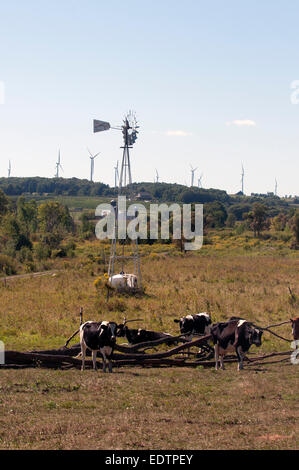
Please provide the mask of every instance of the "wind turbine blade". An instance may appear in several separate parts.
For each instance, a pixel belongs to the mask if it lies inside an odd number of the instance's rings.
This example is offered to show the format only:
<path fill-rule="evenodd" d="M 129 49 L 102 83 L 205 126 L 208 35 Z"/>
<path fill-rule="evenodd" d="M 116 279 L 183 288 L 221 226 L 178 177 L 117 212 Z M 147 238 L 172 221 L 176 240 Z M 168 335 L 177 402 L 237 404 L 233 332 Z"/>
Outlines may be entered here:
<path fill-rule="evenodd" d="M 90 150 L 89 149 L 88 147 L 87 149 L 91 157 L 93 156 Z"/>

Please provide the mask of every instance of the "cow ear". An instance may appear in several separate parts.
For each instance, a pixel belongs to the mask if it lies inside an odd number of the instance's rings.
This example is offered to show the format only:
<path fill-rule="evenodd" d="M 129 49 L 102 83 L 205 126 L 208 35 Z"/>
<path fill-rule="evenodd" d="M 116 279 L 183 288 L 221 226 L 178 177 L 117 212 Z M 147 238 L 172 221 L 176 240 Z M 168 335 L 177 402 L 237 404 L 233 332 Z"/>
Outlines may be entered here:
<path fill-rule="evenodd" d="M 179 323 L 180 320 L 176 319 L 172 320 L 176 323 Z"/>
<path fill-rule="evenodd" d="M 291 324 L 293 325 L 294 321 L 293 319 L 290 319 Z"/>

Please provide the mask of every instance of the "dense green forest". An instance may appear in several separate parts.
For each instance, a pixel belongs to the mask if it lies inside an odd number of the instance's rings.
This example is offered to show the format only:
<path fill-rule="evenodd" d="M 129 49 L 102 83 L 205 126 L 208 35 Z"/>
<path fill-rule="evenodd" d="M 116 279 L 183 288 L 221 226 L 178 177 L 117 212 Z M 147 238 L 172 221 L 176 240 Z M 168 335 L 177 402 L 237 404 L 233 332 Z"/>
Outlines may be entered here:
<path fill-rule="evenodd" d="M 102 183 L 97 183 L 91 182 L 85 179 L 71 178 L 68 179 L 64 178 L 54 178 L 32 177 L 23 178 L 12 177 L 8 178 L 0 178 L 0 187 L 7 196 L 18 196 L 26 194 L 37 195 L 42 195 L 49 194 L 56 195 L 79 196 L 98 196 L 113 195 L 114 191 L 109 188 L 109 186 Z"/>

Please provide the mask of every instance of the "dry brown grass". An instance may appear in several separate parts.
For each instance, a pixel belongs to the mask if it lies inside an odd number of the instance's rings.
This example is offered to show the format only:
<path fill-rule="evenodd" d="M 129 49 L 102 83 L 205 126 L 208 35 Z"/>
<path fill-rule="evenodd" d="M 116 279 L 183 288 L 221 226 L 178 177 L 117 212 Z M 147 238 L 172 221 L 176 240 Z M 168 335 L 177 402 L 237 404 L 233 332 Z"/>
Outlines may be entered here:
<path fill-rule="evenodd" d="M 179 368 L 168 369 L 126 368 L 114 371 L 113 375 L 89 372 L 82 373 L 76 370 L 60 371 L 42 369 L 0 370 L 0 448 L 55 449 L 291 449 L 298 448 L 298 389 L 299 367 L 290 364 L 266 366 L 259 366 L 259 370 L 247 369 L 238 374 L 235 363 L 225 371 Z M 112 296 L 107 305 L 104 294 L 96 291 L 90 267 L 63 271 L 54 277 L 17 280 L 0 287 L 1 303 L 0 339 L 4 340 L 7 349 L 25 350 L 61 346 L 69 335 L 78 327 L 80 305 L 85 308 L 85 319 L 112 319 L 120 322 L 124 316 L 144 319 L 138 326 L 175 333 L 179 330 L 173 319 L 189 312 L 210 311 L 213 321 L 223 320 L 233 314 L 243 316 L 263 326 L 285 320 L 298 314 L 298 301 L 290 301 L 287 286 L 292 285 L 295 295 L 299 295 L 296 285 L 298 279 L 299 257 L 288 258 L 264 256 L 206 256 L 189 254 L 185 257 L 160 255 L 144 259 L 143 267 L 146 295 L 141 298 Z M 265 333 L 260 352 L 289 350 L 289 345 Z M 279 329 L 279 333 L 291 338 L 291 328 L 287 325 Z"/>
<path fill-rule="evenodd" d="M 145 369 L 139 368 L 115 370 L 113 374 L 95 373 L 91 371 L 49 371 L 45 370 L 1 371 L 1 415 L 0 448 L 5 449 L 223 449 L 298 449 L 298 374 L 296 366 L 289 365 L 282 367 L 269 366 L 263 371 L 245 370 L 240 375 L 233 366 L 224 371 L 178 369 Z"/>
<path fill-rule="evenodd" d="M 207 311 L 211 313 L 213 321 L 225 320 L 232 315 L 239 315 L 253 321 L 262 326 L 283 321 L 298 315 L 299 301 L 291 302 L 288 290 L 288 284 L 292 286 L 299 299 L 299 292 L 296 285 L 299 268 L 299 258 L 261 257 L 203 256 L 190 254 L 184 258 L 162 255 L 155 258 L 147 258 L 143 260 L 143 275 L 146 295 L 142 298 L 113 296 L 106 303 L 106 292 L 96 290 L 93 284 L 95 269 L 78 268 L 62 271 L 55 276 L 9 281 L 6 287 L 0 282 L 1 310 L 0 337 L 6 344 L 7 349 L 27 350 L 34 348 L 57 347 L 62 345 L 67 337 L 78 328 L 80 306 L 84 307 L 84 320 L 111 319 L 122 322 L 123 317 L 143 319 L 138 326 L 174 333 L 179 332 L 173 319 L 189 313 Z M 285 347 L 282 343 L 265 333 L 263 349 L 267 351 Z M 290 337 L 290 329 L 288 325 L 279 329 L 281 333 Z"/>

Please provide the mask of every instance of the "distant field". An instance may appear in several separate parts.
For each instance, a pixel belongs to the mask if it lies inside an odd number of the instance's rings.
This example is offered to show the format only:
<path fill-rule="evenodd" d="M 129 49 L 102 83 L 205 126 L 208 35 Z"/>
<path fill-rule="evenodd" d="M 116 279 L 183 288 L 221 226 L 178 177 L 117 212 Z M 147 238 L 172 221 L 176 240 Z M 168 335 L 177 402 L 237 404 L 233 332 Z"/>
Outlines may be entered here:
<path fill-rule="evenodd" d="M 26 197 L 26 199 L 35 199 L 38 204 L 49 201 L 50 200 L 54 200 L 59 202 L 65 205 L 71 209 L 75 209 L 79 208 L 84 209 L 96 209 L 97 205 L 101 203 L 110 201 L 112 198 L 107 198 L 87 196 L 61 196 L 57 195 L 57 196 L 53 195 L 47 196 L 37 196 L 31 195 Z M 17 199 L 16 197 L 13 199 Z"/>
<path fill-rule="evenodd" d="M 17 370 L 0 370 L 0 397 L 1 415 L 0 448 L 57 449 L 79 448 L 134 449 L 201 449 L 206 448 L 273 449 L 298 449 L 298 391 L 299 367 L 287 363 L 258 367 L 238 373 L 235 364 L 222 371 L 180 368 L 166 369 L 128 368 L 116 369 L 112 375 L 74 370 L 58 371 L 41 369 Z M 104 291 L 95 290 L 94 280 L 105 267 L 92 258 L 96 244 L 81 247 L 88 262 L 82 264 L 77 260 L 65 264 L 64 270 L 54 276 L 8 281 L 6 287 L 0 282 L 1 312 L 0 339 L 4 341 L 7 349 L 27 350 L 60 347 L 78 326 L 80 305 L 84 307 L 84 320 L 112 319 L 119 322 L 125 317 L 143 319 L 134 325 L 176 334 L 178 330 L 173 319 L 189 313 L 210 311 L 213 321 L 225 320 L 231 315 L 240 315 L 262 326 L 286 320 L 298 314 L 299 306 L 298 276 L 299 268 L 299 256 L 287 257 L 256 254 L 226 255 L 217 253 L 182 256 L 178 253 L 153 252 L 142 259 L 142 269 L 146 295 L 141 298 L 112 296 L 107 305 Z M 290 345 L 265 332 L 261 349 L 252 348 L 251 352 L 289 351 Z M 289 324 L 279 328 L 279 333 L 290 338 L 291 330 Z M 114 396 L 108 411 L 105 407 L 105 398 Z M 290 284 L 297 299 L 291 300 L 288 290 Z"/>

